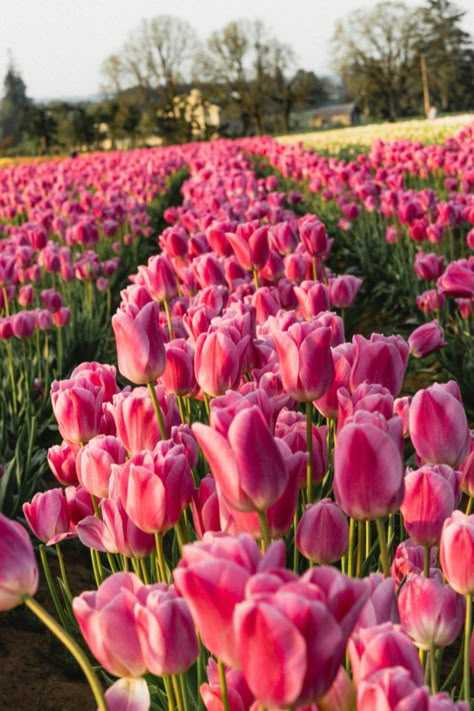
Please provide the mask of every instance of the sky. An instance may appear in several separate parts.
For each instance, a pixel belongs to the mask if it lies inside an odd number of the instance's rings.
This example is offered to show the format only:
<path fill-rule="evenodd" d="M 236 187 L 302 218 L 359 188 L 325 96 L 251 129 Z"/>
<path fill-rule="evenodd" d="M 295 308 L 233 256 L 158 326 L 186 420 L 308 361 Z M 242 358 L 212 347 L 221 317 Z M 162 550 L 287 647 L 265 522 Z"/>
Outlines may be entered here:
<path fill-rule="evenodd" d="M 0 82 L 5 75 L 8 64 L 8 51 L 12 53 L 15 65 L 26 85 L 28 96 L 33 99 L 50 98 L 86 97 L 100 93 L 101 78 L 100 69 L 107 56 L 120 50 L 129 32 L 137 28 L 142 19 L 165 14 L 188 20 L 203 41 L 214 31 L 237 19 L 261 19 L 280 41 L 290 45 L 296 53 L 298 66 L 321 76 L 332 73 L 329 46 L 336 21 L 347 17 L 350 12 L 361 7 L 368 9 L 377 3 L 364 0 L 240 0 L 175 0 L 166 3 L 162 0 L 0 0 Z M 463 28 L 474 35 L 474 0 L 458 0 L 457 6 L 466 12 Z M 422 4 L 420 0 L 408 0 L 406 4 L 413 6 Z"/>

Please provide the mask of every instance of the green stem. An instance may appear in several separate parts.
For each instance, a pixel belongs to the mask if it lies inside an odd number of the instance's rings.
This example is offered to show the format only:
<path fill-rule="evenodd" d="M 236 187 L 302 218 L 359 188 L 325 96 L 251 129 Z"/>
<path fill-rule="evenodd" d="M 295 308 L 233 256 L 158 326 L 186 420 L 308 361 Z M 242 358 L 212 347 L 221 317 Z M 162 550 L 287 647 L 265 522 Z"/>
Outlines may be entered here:
<path fill-rule="evenodd" d="M 310 504 L 313 502 L 313 494 L 312 490 L 313 478 L 313 452 L 312 429 L 312 413 L 313 405 L 311 401 L 305 403 L 306 415 L 306 439 L 308 456 L 307 469 L 307 478 L 306 485 L 307 503 Z"/>
<path fill-rule="evenodd" d="M 156 555 L 156 571 L 159 582 L 169 583 L 168 582 L 167 568 L 164 555 L 163 544 L 163 535 L 159 532 L 155 532 L 154 535 L 155 539 Z"/>
<path fill-rule="evenodd" d="M 423 573 L 426 578 L 430 578 L 430 555 L 431 547 L 429 546 L 425 546 L 424 549 L 424 558 Z"/>
<path fill-rule="evenodd" d="M 348 551 L 347 574 L 349 577 L 353 577 L 354 573 L 354 555 L 355 533 L 355 519 L 351 517 L 349 523 L 349 542 Z"/>
<path fill-rule="evenodd" d="M 254 280 L 255 288 L 258 289 L 260 288 L 260 283 L 258 275 L 258 270 L 256 267 L 252 266 L 253 280 Z"/>
<path fill-rule="evenodd" d="M 430 648 L 428 653 L 429 657 L 430 677 L 430 682 L 431 694 L 435 695 L 437 692 L 436 666 L 435 647 L 433 643 L 430 643 Z"/>
<path fill-rule="evenodd" d="M 79 646 L 57 623 L 49 614 L 35 599 L 26 594 L 23 599 L 24 603 L 40 620 L 59 640 L 65 646 L 75 659 L 82 670 L 89 684 L 99 711 L 108 711 L 102 688 L 96 675 L 90 663 L 82 649 Z"/>
<path fill-rule="evenodd" d="M 55 546 L 57 555 L 60 572 L 61 579 L 63 583 L 65 589 L 70 599 L 72 600 L 72 595 L 68 581 L 62 553 L 59 542 Z"/>
<path fill-rule="evenodd" d="M 163 304 L 165 311 L 167 319 L 169 338 L 168 340 L 171 341 L 174 339 L 174 335 L 172 323 L 171 314 L 168 301 L 167 299 L 164 299 Z"/>
<path fill-rule="evenodd" d="M 258 511 L 258 515 L 262 534 L 263 546 L 263 550 L 266 551 L 271 543 L 271 535 L 269 526 L 265 511 Z"/>
<path fill-rule="evenodd" d="M 174 711 L 175 707 L 175 702 L 172 684 L 171 679 L 169 675 L 163 675 L 163 680 L 165 687 L 167 697 L 168 711 Z"/>
<path fill-rule="evenodd" d="M 472 510 L 473 506 L 474 497 L 470 496 L 468 501 L 465 513 L 466 515 L 470 515 Z"/>
<path fill-rule="evenodd" d="M 384 523 L 382 519 L 379 518 L 375 520 L 376 524 L 379 542 L 380 552 L 380 558 L 382 566 L 384 577 L 390 577 L 390 568 L 388 552 Z"/>
<path fill-rule="evenodd" d="M 219 659 L 217 660 L 219 677 L 221 692 L 222 697 L 223 711 L 230 711 L 230 706 L 229 701 L 226 681 L 225 674 L 225 670 L 223 662 Z"/>
<path fill-rule="evenodd" d="M 364 523 L 362 520 L 358 520 L 357 524 L 357 532 L 358 536 L 357 548 L 356 571 L 356 577 L 361 577 L 362 563 L 362 556 L 364 532 Z"/>
<path fill-rule="evenodd" d="M 178 678 L 176 674 L 171 675 L 171 679 L 176 700 L 177 701 L 178 711 L 184 711 L 184 706 L 181 691 L 181 687 L 180 687 Z"/>
<path fill-rule="evenodd" d="M 182 701 L 183 701 L 184 711 L 189 711 L 188 698 L 186 682 L 186 675 L 183 673 L 178 675 L 181 693 Z"/>
<path fill-rule="evenodd" d="M 17 415 L 18 407 L 17 394 L 15 377 L 13 363 L 12 347 L 11 342 L 7 340 L 5 344 L 7 352 L 7 358 L 10 381 L 12 393 L 13 408 L 13 412 Z"/>
<path fill-rule="evenodd" d="M 56 590 L 54 584 L 46 553 L 45 546 L 41 544 L 39 547 L 40 556 L 46 581 L 49 592 L 61 624 L 66 629 L 68 629 L 68 624 Z"/>
<path fill-rule="evenodd" d="M 464 663 L 463 667 L 464 685 L 464 698 L 470 705 L 471 699 L 471 686 L 470 688 L 471 681 L 470 658 L 470 647 L 472 624 L 472 616 L 473 610 L 472 595 L 467 593 L 466 598 L 465 631 L 464 629 Z"/>
<path fill-rule="evenodd" d="M 143 581 L 146 585 L 150 584 L 150 581 L 146 564 L 144 559 L 142 558 L 140 559 L 139 560 L 139 567 L 141 572 L 141 576 Z"/>
<path fill-rule="evenodd" d="M 150 393 L 157 418 L 161 435 L 161 440 L 168 440 L 164 418 L 159 404 L 154 386 L 152 382 L 149 382 L 147 385 Z"/>

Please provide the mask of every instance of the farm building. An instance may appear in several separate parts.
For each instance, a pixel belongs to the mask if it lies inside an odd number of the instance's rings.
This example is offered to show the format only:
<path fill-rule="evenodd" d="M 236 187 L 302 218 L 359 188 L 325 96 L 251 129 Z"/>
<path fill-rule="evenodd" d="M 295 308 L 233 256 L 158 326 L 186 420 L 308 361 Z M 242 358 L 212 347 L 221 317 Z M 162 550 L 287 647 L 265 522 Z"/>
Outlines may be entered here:
<path fill-rule="evenodd" d="M 311 122 L 312 128 L 318 128 L 339 125 L 347 126 L 360 124 L 361 111 L 355 102 L 345 104 L 331 105 L 322 107 L 313 112 Z"/>

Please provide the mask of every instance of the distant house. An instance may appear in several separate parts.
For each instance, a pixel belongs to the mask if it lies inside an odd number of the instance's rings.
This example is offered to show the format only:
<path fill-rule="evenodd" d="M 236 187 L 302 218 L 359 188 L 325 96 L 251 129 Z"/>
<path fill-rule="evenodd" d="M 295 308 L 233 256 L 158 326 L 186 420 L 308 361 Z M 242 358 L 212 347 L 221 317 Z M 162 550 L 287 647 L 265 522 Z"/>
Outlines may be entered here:
<path fill-rule="evenodd" d="M 319 128 L 340 125 L 346 126 L 357 125 L 360 121 L 361 111 L 355 102 L 351 103 L 325 106 L 314 111 L 311 120 L 312 128 Z"/>

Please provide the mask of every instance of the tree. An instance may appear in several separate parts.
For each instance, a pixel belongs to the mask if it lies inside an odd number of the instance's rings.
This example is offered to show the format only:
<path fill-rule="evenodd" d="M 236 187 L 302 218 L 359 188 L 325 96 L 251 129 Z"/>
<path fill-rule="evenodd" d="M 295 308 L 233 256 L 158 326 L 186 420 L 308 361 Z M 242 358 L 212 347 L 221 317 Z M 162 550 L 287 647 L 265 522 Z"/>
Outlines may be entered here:
<path fill-rule="evenodd" d="M 467 94 L 472 100 L 473 90 L 472 57 L 472 37 L 462 29 L 461 24 L 466 13 L 460 10 L 448 0 L 426 0 L 426 4 L 417 11 L 417 31 L 415 39 L 415 45 L 418 56 L 424 58 L 431 102 L 445 110 L 468 107 L 469 103 L 463 105 Z M 469 78 L 469 65 L 471 69 Z"/>
<path fill-rule="evenodd" d="M 3 144 L 12 146 L 17 145 L 22 141 L 28 118 L 28 112 L 32 103 L 26 93 L 26 86 L 20 74 L 14 65 L 12 58 L 10 56 L 9 65 L 4 80 L 4 96 L 0 103 L 0 137 Z"/>
<path fill-rule="evenodd" d="M 367 113 L 393 120 L 399 115 L 403 107 L 402 99 L 405 93 L 416 52 L 413 39 L 416 27 L 416 13 L 401 2 L 380 2 L 371 11 L 361 10 L 353 12 L 344 20 L 338 21 L 332 41 L 335 64 L 351 95 L 359 101 Z"/>
<path fill-rule="evenodd" d="M 214 33 L 209 37 L 206 49 L 202 52 L 196 65 L 198 75 L 203 79 L 208 91 L 222 108 L 231 126 L 234 116 L 238 116 L 240 124 L 240 133 L 247 135 L 255 130 L 260 134 L 275 123 L 275 116 L 279 117 L 279 123 L 284 130 L 288 130 L 290 113 L 297 99 L 294 89 L 295 58 L 292 49 L 275 38 L 262 21 L 239 20 L 228 23 L 224 28 Z"/>
<path fill-rule="evenodd" d="M 105 90 L 119 101 L 121 114 L 125 117 L 123 125 L 131 126 L 132 134 L 136 129 L 136 104 L 134 110 L 126 98 L 127 92 L 133 90 L 138 102 L 140 112 L 147 117 L 145 123 L 168 136 L 169 140 L 173 140 L 173 133 L 189 132 L 187 125 L 185 102 L 176 100 L 188 91 L 192 59 L 198 45 L 197 37 L 189 22 L 167 15 L 161 15 L 142 22 L 137 29 L 130 33 L 120 52 L 109 56 L 102 65 L 102 74 L 105 80 Z"/>

